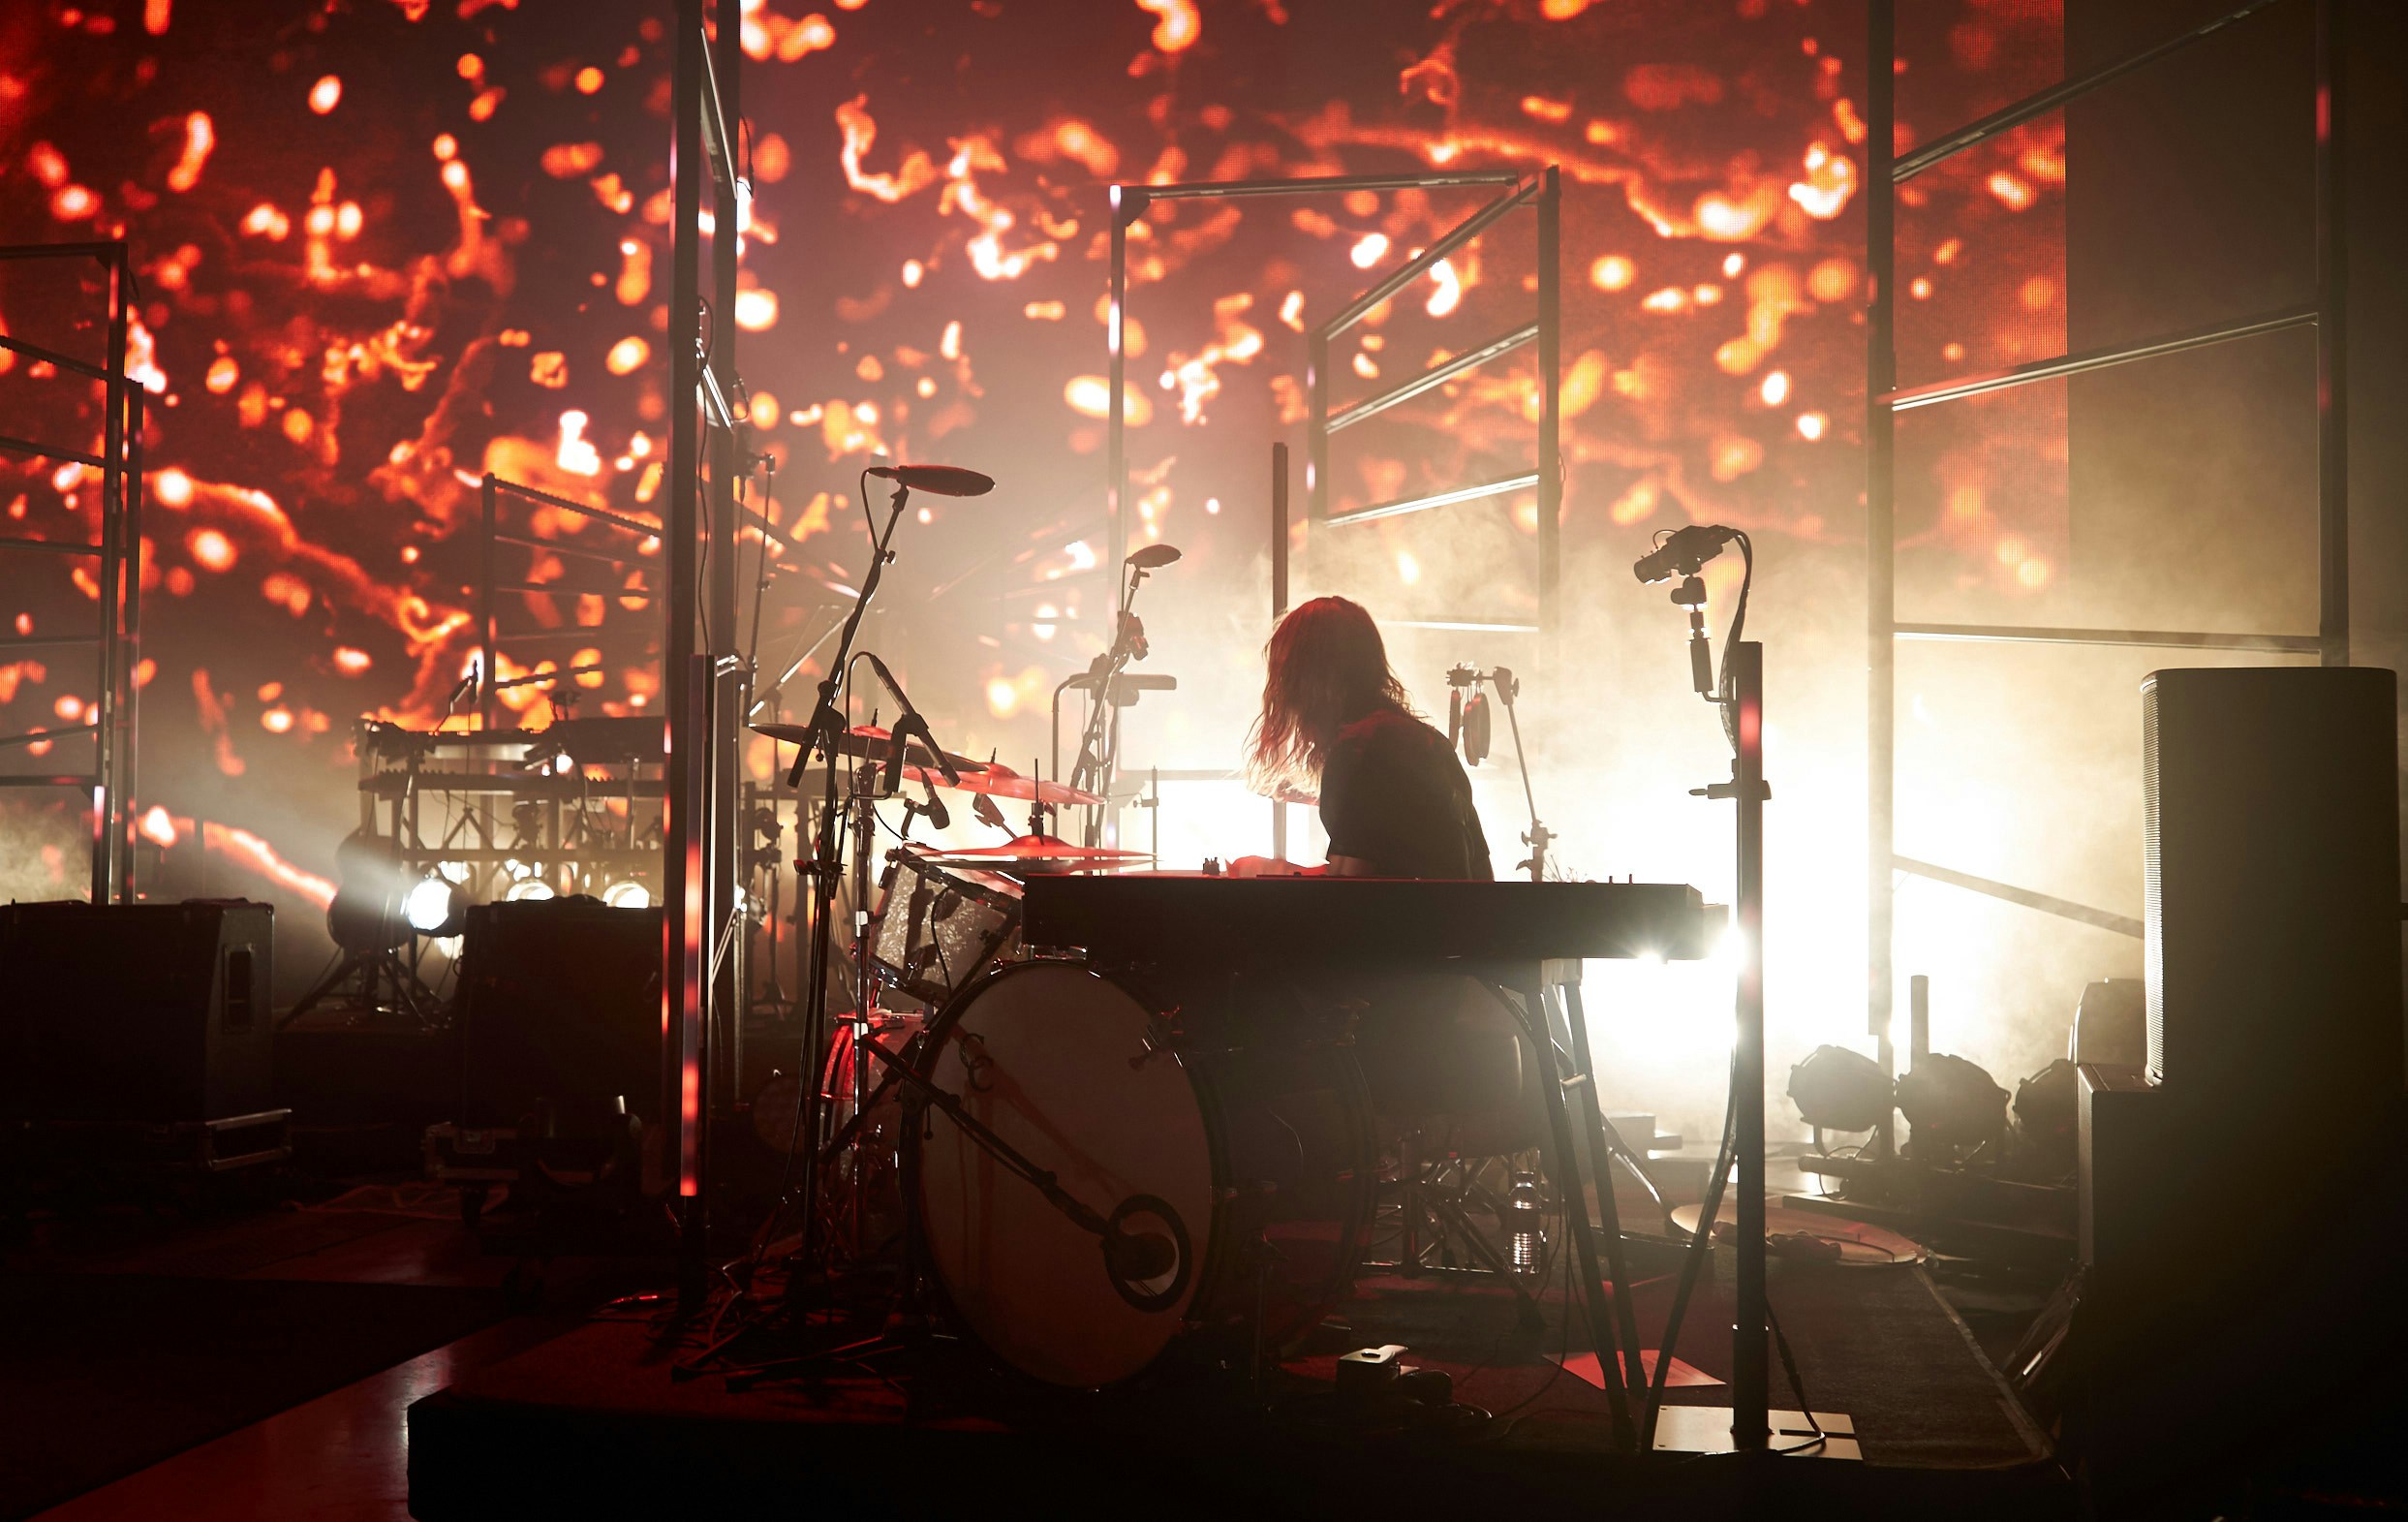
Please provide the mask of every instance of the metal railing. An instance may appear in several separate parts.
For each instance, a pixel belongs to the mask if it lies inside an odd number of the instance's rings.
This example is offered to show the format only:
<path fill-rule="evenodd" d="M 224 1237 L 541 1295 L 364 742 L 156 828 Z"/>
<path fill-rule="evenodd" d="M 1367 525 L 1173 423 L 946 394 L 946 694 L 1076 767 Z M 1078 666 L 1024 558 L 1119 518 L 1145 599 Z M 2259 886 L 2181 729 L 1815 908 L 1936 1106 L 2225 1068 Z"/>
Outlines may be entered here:
<path fill-rule="evenodd" d="M 1126 417 L 1127 357 L 1122 337 L 1128 320 L 1127 228 L 1156 202 L 1488 187 L 1500 187 L 1503 193 L 1478 207 L 1307 333 L 1307 490 L 1311 521 L 1337 527 L 1537 488 L 1538 615 L 1536 624 L 1475 619 L 1390 620 L 1399 627 L 1506 634 L 1554 633 L 1559 585 L 1559 171 L 1552 166 L 1534 176 L 1507 171 L 1257 179 L 1111 187 L 1111 260 L 1108 308 L 1107 499 L 1109 564 L 1117 566 L 1127 551 Z M 1328 508 L 1330 437 L 1531 344 L 1537 347 L 1540 397 L 1536 468 L 1511 477 L 1332 513 Z M 1538 224 L 1537 314 L 1530 320 L 1373 395 L 1332 410 L 1328 359 L 1331 342 L 1518 209 L 1532 208 Z M 1273 490 L 1274 620 L 1286 609 L 1287 519 L 1284 508 L 1284 469 L 1277 469 Z"/>
<path fill-rule="evenodd" d="M 481 528 L 478 599 L 479 710 L 483 727 L 491 730 L 499 723 L 496 657 L 503 640 L 577 638 L 597 636 L 598 626 L 574 624 L 553 629 L 502 631 L 496 598 L 505 594 L 543 594 L 638 600 L 657 609 L 662 600 L 653 585 L 616 586 L 591 581 L 502 581 L 497 561 L 501 544 L 622 568 L 653 564 L 633 555 L 612 555 L 592 546 L 504 531 L 500 524 L 503 499 L 511 497 L 569 513 L 652 542 L 664 537 L 664 526 L 567 498 L 486 472 L 480 483 Z"/>
<path fill-rule="evenodd" d="M 0 263 L 92 259 L 104 268 L 108 288 L 105 361 L 95 364 L 1 333 L 0 348 L 105 388 L 102 448 L 99 453 L 0 434 L 0 450 L 77 463 L 101 472 L 100 535 L 96 543 L 0 536 L 0 551 L 97 558 L 100 631 L 90 636 L 25 635 L 0 637 L 0 661 L 12 650 L 92 647 L 97 655 L 96 692 L 91 724 L 0 735 L 0 749 L 90 738 L 95 750 L 89 772 L 0 774 L 0 788 L 88 790 L 92 810 L 90 897 L 93 903 L 132 902 L 136 893 L 133 806 L 139 735 L 136 669 L 139 665 L 144 391 L 126 370 L 131 314 L 140 295 L 128 243 L 116 240 L 0 246 Z"/>
<path fill-rule="evenodd" d="M 1898 854 L 1895 843 L 1897 643 L 1906 638 L 2081 646 L 2207 649 L 2317 656 L 2327 666 L 2349 661 L 2344 286 L 2339 154 L 2338 34 L 2335 0 L 2314 0 L 2316 25 L 2315 169 L 2316 291 L 2311 303 L 1913 388 L 1898 387 L 1895 334 L 1897 186 L 2001 133 L 2058 109 L 2271 6 L 2277 0 L 2248 0 L 2180 33 L 2045 89 L 1902 156 L 1894 153 L 1897 0 L 1870 0 L 1868 11 L 1868 481 L 1869 714 L 1868 798 L 1868 1016 L 1884 1070 L 1893 1069 L 1894 916 L 1897 875 L 1912 875 L 2123 935 L 2142 936 L 2141 919 Z M 2315 329 L 2318 414 L 2319 627 L 2314 635 L 2030 627 L 1899 621 L 1897 616 L 1896 417 L 1903 412 L 2302 326 Z"/>

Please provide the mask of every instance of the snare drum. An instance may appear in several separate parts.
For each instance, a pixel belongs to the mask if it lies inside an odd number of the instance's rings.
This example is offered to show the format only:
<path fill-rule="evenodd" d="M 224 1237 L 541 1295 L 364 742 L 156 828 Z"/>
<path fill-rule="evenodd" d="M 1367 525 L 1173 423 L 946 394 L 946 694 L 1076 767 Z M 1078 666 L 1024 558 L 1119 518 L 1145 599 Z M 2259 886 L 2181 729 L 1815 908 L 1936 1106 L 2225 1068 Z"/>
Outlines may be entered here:
<path fill-rule="evenodd" d="M 936 1109 L 913 1132 L 913 1192 L 929 1264 L 962 1320 L 1000 1357 L 1035 1378 L 1065 1386 L 1099 1388 L 1137 1375 L 1178 1343 L 1199 1342 L 1236 1357 L 1276 1357 L 1314 1326 L 1344 1292 L 1362 1254 L 1374 1197 L 1376 1152 L 1371 1107 L 1347 1042 L 1355 1009 L 1310 999 L 1290 983 L 1225 976 L 1153 986 L 1075 961 L 1039 960 L 1003 967 L 989 974 L 933 1020 L 919 1071 L 1096 1215 L 1132 1251 L 1108 1258 L 1104 1244 Z"/>
<path fill-rule="evenodd" d="M 872 959 L 882 981 L 935 1008 L 942 1005 L 990 963 L 1016 950 L 1021 914 L 1020 890 L 1009 879 L 988 872 L 936 866 L 914 850 L 893 851 L 881 884 L 881 906 L 872 928 Z"/>

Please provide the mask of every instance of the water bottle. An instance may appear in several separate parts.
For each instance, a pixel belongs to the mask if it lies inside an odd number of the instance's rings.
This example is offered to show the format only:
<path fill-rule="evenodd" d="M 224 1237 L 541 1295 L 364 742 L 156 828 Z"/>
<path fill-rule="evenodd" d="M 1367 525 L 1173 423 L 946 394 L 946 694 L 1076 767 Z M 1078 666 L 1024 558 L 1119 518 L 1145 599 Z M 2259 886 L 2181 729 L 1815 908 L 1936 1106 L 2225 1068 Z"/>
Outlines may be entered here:
<path fill-rule="evenodd" d="M 1540 1226 L 1543 1204 L 1536 1174 L 1518 1170 L 1512 1177 L 1506 1203 L 1507 1224 L 1511 1240 L 1511 1263 L 1515 1272 L 1528 1275 L 1538 1273 L 1543 1254 L 1544 1235 Z"/>

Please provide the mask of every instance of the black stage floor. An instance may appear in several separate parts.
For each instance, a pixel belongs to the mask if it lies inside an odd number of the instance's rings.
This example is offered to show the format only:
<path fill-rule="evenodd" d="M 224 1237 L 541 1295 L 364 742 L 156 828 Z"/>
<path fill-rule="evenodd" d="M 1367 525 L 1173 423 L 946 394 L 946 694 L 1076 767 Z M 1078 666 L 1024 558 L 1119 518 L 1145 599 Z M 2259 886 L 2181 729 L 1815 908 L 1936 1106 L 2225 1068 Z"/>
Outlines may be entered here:
<path fill-rule="evenodd" d="M 996 1508 L 1153 1516 L 1232 1512 L 1260 1516 L 1460 1506 L 1480 1516 L 1567 1503 L 1619 1514 L 1735 1514 L 1761 1506 L 1961 1517 L 2070 1515 L 2073 1503 L 2043 1436 L 1920 1268 L 1775 1263 L 1771 1295 L 1813 1411 L 1849 1416 L 1864 1459 L 1618 1458 L 1611 1450 L 1605 1394 L 1554 1361 L 1563 1349 L 1559 1296 L 1548 1303 L 1544 1330 L 1518 1326 L 1511 1298 L 1487 1285 L 1367 1277 L 1337 1320 L 1265 1383 L 1256 1403 L 1176 1382 L 1085 1396 L 1037 1387 L 960 1344 L 926 1344 L 834 1373 L 731 1390 L 723 1375 L 676 1381 L 669 1371 L 694 1346 L 644 1320 L 599 1320 L 418 1401 L 410 1411 L 411 1509 L 424 1521 L 673 1506 L 681 1515 L 728 1505 L 843 1506 L 862 1515 L 916 1515 Z M 1411 1425 L 1348 1424 L 1329 1395 L 1337 1352 L 1386 1341 L 1408 1345 L 1407 1361 L 1452 1374 L 1456 1400 L 1492 1414 L 1434 1416 Z M 1697 1292 L 1677 1352 L 1717 1382 L 1729 1375 L 1727 1258 Z M 1660 1279 L 1633 1291 L 1644 1345 L 1658 1342 L 1672 1289 Z M 1674 1389 L 1672 1404 L 1728 1404 L 1726 1385 Z M 1775 1406 L 1797 1407 L 1775 1360 Z"/>

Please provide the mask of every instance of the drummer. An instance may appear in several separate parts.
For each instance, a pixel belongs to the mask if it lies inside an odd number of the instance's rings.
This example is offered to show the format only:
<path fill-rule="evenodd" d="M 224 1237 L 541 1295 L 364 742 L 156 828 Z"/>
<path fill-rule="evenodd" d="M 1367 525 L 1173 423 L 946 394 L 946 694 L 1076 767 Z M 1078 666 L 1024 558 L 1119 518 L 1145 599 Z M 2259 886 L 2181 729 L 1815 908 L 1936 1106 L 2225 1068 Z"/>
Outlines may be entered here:
<path fill-rule="evenodd" d="M 1249 777 L 1259 792 L 1317 793 L 1320 818 L 1330 845 L 1326 867 L 1306 867 L 1260 855 L 1237 858 L 1227 869 L 1235 876 L 1320 875 L 1423 879 L 1493 879 L 1492 862 L 1467 778 L 1447 738 L 1415 714 L 1389 664 L 1377 625 L 1360 605 L 1340 597 L 1323 597 L 1302 604 L 1283 618 L 1267 644 L 1263 705 L 1249 739 Z"/>

